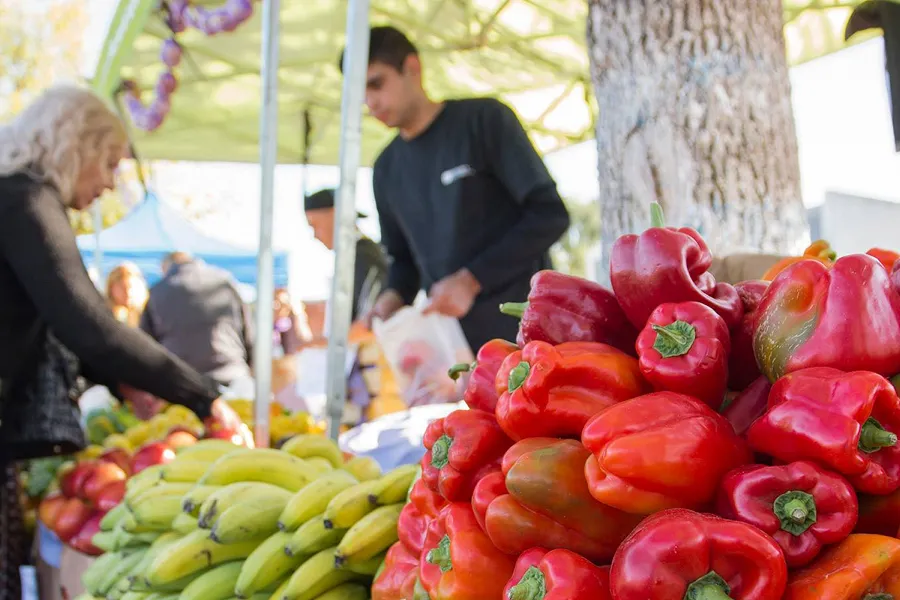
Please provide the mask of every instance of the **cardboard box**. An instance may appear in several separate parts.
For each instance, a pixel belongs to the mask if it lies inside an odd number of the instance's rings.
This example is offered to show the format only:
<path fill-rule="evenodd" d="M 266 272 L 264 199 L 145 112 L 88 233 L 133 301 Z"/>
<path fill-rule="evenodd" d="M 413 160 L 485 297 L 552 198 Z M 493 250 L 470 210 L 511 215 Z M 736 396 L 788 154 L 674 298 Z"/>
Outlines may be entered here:
<path fill-rule="evenodd" d="M 61 600 L 72 600 L 85 592 L 81 579 L 84 572 L 93 562 L 94 558 L 80 553 L 67 546 L 64 546 L 62 552 L 60 560 L 59 577 L 59 592 Z"/>

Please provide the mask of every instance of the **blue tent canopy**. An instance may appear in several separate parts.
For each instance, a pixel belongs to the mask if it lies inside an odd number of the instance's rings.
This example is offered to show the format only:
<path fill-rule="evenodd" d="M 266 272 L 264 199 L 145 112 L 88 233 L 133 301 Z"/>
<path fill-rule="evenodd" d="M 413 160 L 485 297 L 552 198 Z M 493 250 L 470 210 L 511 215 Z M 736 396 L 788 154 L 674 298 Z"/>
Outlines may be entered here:
<path fill-rule="evenodd" d="M 143 201 L 116 225 L 99 233 L 99 241 L 102 252 L 102 280 L 116 266 L 125 261 L 131 261 L 140 268 L 150 286 L 161 278 L 160 262 L 166 254 L 175 251 L 183 251 L 232 273 L 238 282 L 255 287 L 257 280 L 257 251 L 237 247 L 202 233 L 174 209 L 162 202 L 151 191 Z M 274 258 L 274 278 L 276 287 L 286 287 L 288 282 L 288 258 L 285 252 L 276 252 Z M 98 235 L 87 234 L 78 236 L 77 242 L 85 264 L 92 267 Z"/>

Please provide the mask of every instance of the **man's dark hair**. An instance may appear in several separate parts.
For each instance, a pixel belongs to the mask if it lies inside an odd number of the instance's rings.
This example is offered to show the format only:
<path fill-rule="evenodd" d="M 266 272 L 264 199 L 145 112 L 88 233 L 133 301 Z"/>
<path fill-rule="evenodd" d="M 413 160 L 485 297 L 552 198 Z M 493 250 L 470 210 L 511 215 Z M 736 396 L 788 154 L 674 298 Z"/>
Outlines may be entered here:
<path fill-rule="evenodd" d="M 402 72 L 406 58 L 411 55 L 418 55 L 418 48 L 399 30 L 390 26 L 371 27 L 370 35 L 368 64 L 381 63 L 392 67 L 399 72 Z M 346 51 L 346 46 L 341 53 L 338 66 L 342 73 L 344 58 Z"/>

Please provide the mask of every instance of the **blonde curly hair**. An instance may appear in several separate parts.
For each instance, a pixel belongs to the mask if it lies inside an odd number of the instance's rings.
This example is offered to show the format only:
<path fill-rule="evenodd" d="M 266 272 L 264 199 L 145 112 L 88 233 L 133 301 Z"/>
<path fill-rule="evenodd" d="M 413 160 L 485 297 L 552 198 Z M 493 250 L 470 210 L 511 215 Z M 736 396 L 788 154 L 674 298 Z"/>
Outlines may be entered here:
<path fill-rule="evenodd" d="M 69 206 L 74 199 L 75 187 L 84 166 L 97 161 L 106 161 L 111 149 L 115 146 L 121 147 L 127 145 L 127 133 L 121 121 L 104 101 L 86 88 L 73 85 L 59 85 L 46 90 L 24 110 L 7 123 L 0 125 L 0 177 L 21 173 L 27 173 L 57 188 L 64 203 Z"/>

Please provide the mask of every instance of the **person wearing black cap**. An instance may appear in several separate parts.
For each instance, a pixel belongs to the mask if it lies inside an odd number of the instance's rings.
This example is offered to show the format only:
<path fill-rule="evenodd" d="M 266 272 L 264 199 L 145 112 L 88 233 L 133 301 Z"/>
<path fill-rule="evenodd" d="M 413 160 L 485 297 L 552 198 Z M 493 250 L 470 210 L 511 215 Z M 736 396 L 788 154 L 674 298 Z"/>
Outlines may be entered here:
<path fill-rule="evenodd" d="M 498 313 L 502 302 L 523 301 L 529 293 L 532 274 L 552 267 L 548 250 L 568 230 L 569 216 L 550 174 L 513 111 L 498 100 L 485 98 L 433 102 L 422 86 L 422 68 L 418 51 L 405 35 L 393 27 L 375 27 L 370 30 L 369 59 L 366 84 L 366 104 L 371 115 L 399 133 L 374 162 L 373 189 L 381 226 L 382 242 L 391 258 L 387 287 L 364 320 L 385 319 L 412 302 L 420 289 L 428 289 L 429 304 L 426 310 L 458 318 L 473 351 L 492 338 L 516 339 L 518 320 Z"/>
<path fill-rule="evenodd" d="M 355 321 L 360 315 L 368 311 L 387 283 L 388 261 L 383 249 L 375 242 L 357 231 L 352 317 Z M 304 206 L 307 219 L 316 239 L 331 251 L 334 247 L 335 197 L 335 189 L 323 189 L 305 198 Z M 366 218 L 365 214 L 357 213 L 358 218 Z"/>

